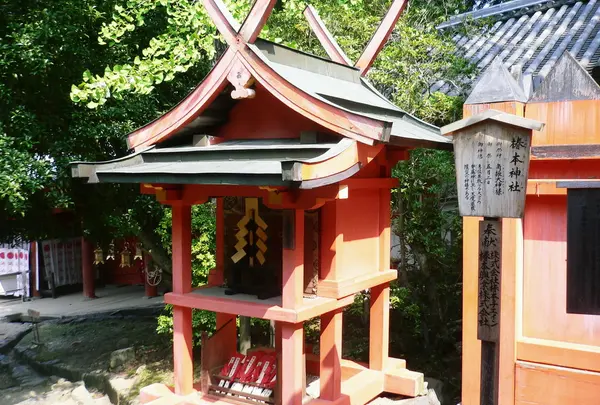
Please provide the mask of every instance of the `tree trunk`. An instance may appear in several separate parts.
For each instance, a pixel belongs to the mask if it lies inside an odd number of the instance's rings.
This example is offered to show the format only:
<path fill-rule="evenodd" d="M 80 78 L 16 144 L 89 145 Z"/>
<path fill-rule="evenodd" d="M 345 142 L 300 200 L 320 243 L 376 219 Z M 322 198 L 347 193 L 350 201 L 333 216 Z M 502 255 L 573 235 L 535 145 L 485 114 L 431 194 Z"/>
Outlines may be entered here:
<path fill-rule="evenodd" d="M 172 261 L 168 254 L 160 243 L 155 242 L 153 238 L 146 232 L 143 229 L 137 236 L 141 243 L 152 257 L 154 264 L 160 268 L 167 277 L 163 277 L 163 282 L 170 286 L 172 283 Z"/>
<path fill-rule="evenodd" d="M 251 321 L 250 317 L 240 316 L 240 352 L 242 355 L 246 355 L 248 351 L 251 347 Z"/>

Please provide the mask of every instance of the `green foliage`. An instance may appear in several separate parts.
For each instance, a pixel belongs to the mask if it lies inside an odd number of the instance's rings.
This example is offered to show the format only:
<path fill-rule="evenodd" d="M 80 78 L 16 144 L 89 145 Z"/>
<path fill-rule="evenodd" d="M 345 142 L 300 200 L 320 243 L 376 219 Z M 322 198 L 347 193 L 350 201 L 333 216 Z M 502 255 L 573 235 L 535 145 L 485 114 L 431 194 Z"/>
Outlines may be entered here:
<path fill-rule="evenodd" d="M 12 212 L 15 215 L 23 216 L 27 210 L 31 196 L 37 192 L 48 181 L 52 178 L 52 166 L 50 161 L 39 156 L 33 155 L 27 145 L 22 144 L 28 141 L 22 139 L 17 139 L 7 136 L 2 130 L 1 121 L 0 124 L 0 203 L 6 211 Z"/>
<path fill-rule="evenodd" d="M 206 284 L 208 277 L 208 272 L 216 266 L 215 253 L 216 247 L 215 232 L 216 222 L 215 205 L 212 201 L 201 205 L 196 205 L 192 207 L 192 224 L 191 228 L 192 236 L 192 284 L 196 287 Z M 156 231 L 160 238 L 162 244 L 169 255 L 171 254 L 171 231 L 172 217 L 170 208 L 165 208 L 164 214 Z"/>
<path fill-rule="evenodd" d="M 115 5 L 111 21 L 103 23 L 98 39 L 101 45 L 115 46 L 127 38 L 132 32 L 145 28 L 148 19 L 156 19 L 159 15 L 167 19 L 163 31 L 142 45 L 141 55 L 137 54 L 132 62 L 106 66 L 101 73 L 94 74 L 88 69 L 83 74 L 83 82 L 76 86 L 71 86 L 71 99 L 76 103 L 84 103 L 92 109 L 105 104 L 109 98 L 123 99 L 123 93 L 151 94 L 156 85 L 174 80 L 176 74 L 186 72 L 191 68 L 201 66 L 207 71 L 216 55 L 215 43 L 216 32 L 201 2 L 176 1 L 130 0 L 124 6 L 120 4 Z M 229 1 L 229 5 L 234 14 L 240 17 L 247 12 L 250 3 Z"/>
<path fill-rule="evenodd" d="M 213 312 L 194 309 L 192 313 L 193 341 L 194 346 L 199 346 L 201 338 L 203 332 L 211 333 L 215 332 L 216 324 L 216 314 Z M 165 306 L 162 314 L 157 317 L 157 326 L 156 330 L 158 334 L 162 334 L 173 335 L 173 306 L 169 304 Z"/>
<path fill-rule="evenodd" d="M 456 394 L 459 389 L 461 325 L 461 308 L 462 273 L 461 260 L 462 248 L 461 219 L 457 212 L 455 172 L 453 155 L 449 152 L 429 150 L 412 151 L 410 160 L 400 163 L 393 172 L 400 179 L 400 185 L 393 200 L 394 212 L 398 213 L 393 229 L 399 237 L 406 257 L 399 266 L 399 281 L 392 286 L 392 329 L 391 348 L 400 354 L 409 356 L 413 364 L 433 377 L 440 377 L 450 383 L 451 393 Z"/>
<path fill-rule="evenodd" d="M 96 73 L 85 70 L 82 83 L 71 88 L 72 101 L 94 108 L 104 104 L 110 97 L 121 98 L 123 93 L 149 94 L 160 82 L 173 80 L 176 74 L 187 71 L 191 66 L 200 65 L 207 68 L 217 55 L 216 45 L 219 37 L 200 2 L 131 0 L 125 6 L 117 5 L 110 23 L 104 23 L 99 36 L 100 43 L 115 45 L 145 26 L 146 19 L 161 13 L 166 17 L 167 23 L 163 31 L 142 45 L 141 55 L 135 56 L 133 62 L 116 64 Z M 404 109 L 434 123 L 444 122 L 456 118 L 459 112 L 460 98 L 437 94 L 432 97 L 426 96 L 430 85 L 441 79 L 452 80 L 472 73 L 472 67 L 454 53 L 454 43 L 435 30 L 435 22 L 440 22 L 451 13 L 465 10 L 468 3 L 452 0 L 445 0 L 434 5 L 429 1 L 413 1 L 398 24 L 393 37 L 376 62 L 370 76 L 375 85 Z M 351 60 L 357 60 L 390 4 L 390 0 L 320 0 L 310 2 L 318 9 L 321 16 Z M 307 2 L 298 0 L 282 0 L 278 5 L 261 34 L 264 38 L 322 56 L 326 56 L 320 44 L 311 31 L 302 14 Z M 251 4 L 250 0 L 226 2 L 235 18 L 241 22 Z"/>

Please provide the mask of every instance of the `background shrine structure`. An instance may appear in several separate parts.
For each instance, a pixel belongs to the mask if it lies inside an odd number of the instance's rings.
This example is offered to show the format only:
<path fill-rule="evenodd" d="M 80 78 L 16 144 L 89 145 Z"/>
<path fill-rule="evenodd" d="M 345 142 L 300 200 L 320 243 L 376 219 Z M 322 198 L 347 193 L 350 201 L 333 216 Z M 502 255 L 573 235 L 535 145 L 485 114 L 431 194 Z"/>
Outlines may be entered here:
<path fill-rule="evenodd" d="M 492 109 L 547 123 L 545 127 L 533 135 L 524 219 L 503 218 L 501 305 L 500 318 L 498 404 L 597 404 L 600 392 L 600 251 L 598 242 L 600 225 L 600 124 L 598 112 L 600 107 L 600 88 L 584 68 L 568 53 L 564 53 L 541 82 L 529 96 L 521 83 L 518 69 L 513 76 L 500 59 L 496 59 L 481 77 L 464 106 L 465 118 Z M 478 297 L 479 217 L 464 217 L 463 340 L 463 405 L 480 404 L 481 344 L 477 336 L 479 306 Z"/>
<path fill-rule="evenodd" d="M 524 219 L 503 219 L 502 287 L 499 402 L 503 405 L 521 404 L 596 404 L 600 402 L 600 337 L 598 245 L 598 207 L 594 196 L 600 184 L 594 181 L 600 176 L 600 93 L 597 84 L 600 78 L 600 2 L 595 0 L 513 0 L 494 6 L 452 17 L 437 28 L 450 35 L 457 46 L 457 51 L 484 72 L 482 76 L 464 78 L 464 84 L 478 83 L 464 106 L 464 116 L 469 117 L 493 109 L 543 122 L 546 128 L 533 134 L 530 167 Z M 478 218 L 464 218 L 463 355 L 462 405 L 474 405 L 480 402 L 480 342 L 477 338 L 478 293 Z M 456 95 L 457 87 L 440 79 L 430 90 Z M 475 29 L 465 28 L 484 19 L 488 22 Z"/>
<path fill-rule="evenodd" d="M 439 134 L 439 128 L 426 124 L 394 106 L 364 78 L 390 34 L 406 3 L 395 1 L 357 63 L 350 63 L 311 7 L 304 12 L 331 61 L 257 38 L 276 1 L 257 0 L 241 26 L 231 17 L 220 0 L 204 0 L 204 5 L 229 47 L 201 84 L 184 100 L 165 115 L 128 135 L 128 144 L 135 153 L 109 162 L 73 164 L 73 175 L 94 182 L 140 183 L 142 193 L 151 194 L 172 209 L 173 292 L 165 295 L 165 301 L 173 305 L 175 393 L 163 386 L 150 386 L 142 391 L 142 402 L 171 403 L 233 403 L 261 398 L 240 396 L 216 386 L 214 375 L 237 350 L 236 315 L 275 320 L 275 351 L 278 363 L 274 403 L 289 405 L 303 403 L 306 373 L 320 376 L 320 395 L 312 404 L 365 404 L 384 392 L 413 396 L 423 394 L 423 374 L 407 370 L 405 360 L 389 358 L 389 285 L 398 275 L 390 266 L 390 190 L 398 184 L 391 176 L 391 168 L 414 147 L 451 148 L 451 143 Z M 191 206 L 215 198 L 217 209 L 217 267 L 210 273 L 208 285 L 193 290 L 191 276 Z M 369 364 L 361 364 L 342 358 L 342 321 L 344 308 L 352 303 L 356 292 L 371 289 Z M 203 341 L 201 380 L 193 381 L 192 348 L 192 308 L 217 312 L 217 333 Z M 320 344 L 318 356 L 305 349 L 303 322 L 320 316 Z"/>

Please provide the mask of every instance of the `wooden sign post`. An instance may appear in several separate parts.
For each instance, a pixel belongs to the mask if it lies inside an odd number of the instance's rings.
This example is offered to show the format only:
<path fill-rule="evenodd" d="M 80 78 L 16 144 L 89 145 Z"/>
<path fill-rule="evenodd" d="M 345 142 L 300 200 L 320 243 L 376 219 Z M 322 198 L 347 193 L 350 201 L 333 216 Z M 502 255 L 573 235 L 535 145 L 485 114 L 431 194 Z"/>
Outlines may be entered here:
<path fill-rule="evenodd" d="M 477 335 L 481 343 L 481 376 L 480 405 L 498 405 L 499 365 L 499 355 L 502 272 L 502 218 L 522 218 L 524 211 L 530 154 L 532 131 L 543 129 L 542 123 L 494 110 L 488 110 L 483 113 L 454 123 L 442 128 L 442 134 L 453 136 L 457 179 L 459 209 L 461 216 L 484 217 L 479 226 L 478 278 L 478 324 Z"/>

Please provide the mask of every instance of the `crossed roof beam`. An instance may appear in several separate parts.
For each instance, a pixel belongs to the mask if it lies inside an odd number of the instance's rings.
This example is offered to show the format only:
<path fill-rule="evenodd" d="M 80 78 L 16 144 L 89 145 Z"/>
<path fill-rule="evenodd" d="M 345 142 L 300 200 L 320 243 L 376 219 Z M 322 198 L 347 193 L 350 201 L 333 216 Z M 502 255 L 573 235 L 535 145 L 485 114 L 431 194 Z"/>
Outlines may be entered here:
<path fill-rule="evenodd" d="M 236 48 L 245 44 L 251 44 L 255 42 L 268 19 L 275 5 L 278 0 L 256 0 L 244 22 L 240 25 L 230 13 L 224 3 L 220 0 L 202 0 L 207 12 L 221 34 L 229 45 Z M 407 5 L 408 0 L 394 0 L 390 8 L 354 66 L 360 70 L 362 77 L 366 75 L 380 52 L 389 38 L 397 22 Z M 314 8 L 310 5 L 304 10 L 304 15 L 308 22 L 311 29 L 318 39 L 328 55 L 334 61 L 349 66 L 353 66 L 352 62 L 343 51 Z"/>
<path fill-rule="evenodd" d="M 228 10 L 222 0 L 202 0 L 206 11 L 229 46 L 227 50 L 200 85 L 175 107 L 156 120 L 137 129 L 129 134 L 127 140 L 129 148 L 137 151 L 168 139 L 195 119 L 230 83 L 234 85 L 237 93 L 251 97 L 253 91 L 247 88 L 256 80 L 272 94 L 291 108 L 311 120 L 342 135 L 370 145 L 378 141 L 388 142 L 391 132 L 391 123 L 346 111 L 316 96 L 301 92 L 271 69 L 250 46 L 255 42 L 278 0 L 256 0 L 243 23 L 239 24 Z M 354 66 L 359 69 L 362 75 L 366 75 L 375 59 L 387 40 L 406 5 L 407 0 L 394 0 L 393 4 L 359 59 Z M 308 21 L 327 52 L 333 60 L 348 66 L 353 66 L 313 9 L 309 8 L 306 12 L 314 17 Z"/>
<path fill-rule="evenodd" d="M 377 57 L 389 38 L 398 20 L 408 4 L 408 0 L 394 0 L 390 8 L 361 55 L 354 66 L 360 70 L 362 77 L 366 75 Z M 329 31 L 315 9 L 310 5 L 304 10 L 304 15 L 308 22 L 311 29 L 318 39 L 332 61 L 351 66 L 353 64 L 343 51 L 333 36 Z"/>

